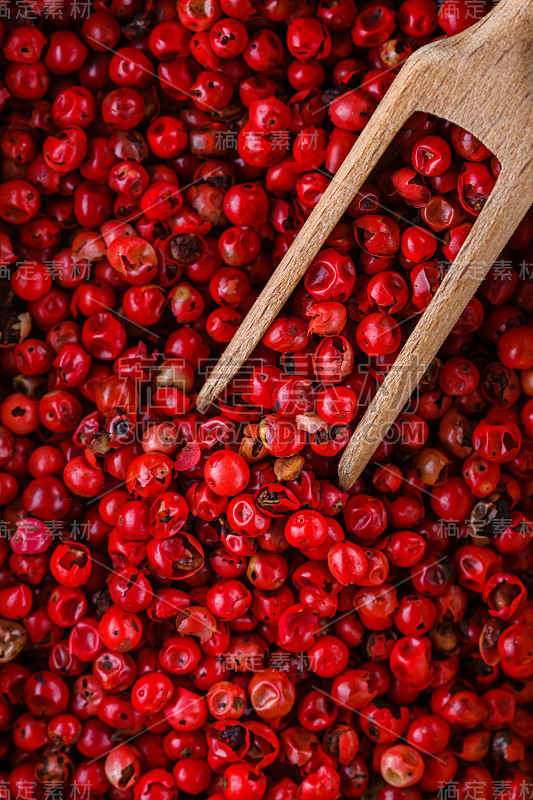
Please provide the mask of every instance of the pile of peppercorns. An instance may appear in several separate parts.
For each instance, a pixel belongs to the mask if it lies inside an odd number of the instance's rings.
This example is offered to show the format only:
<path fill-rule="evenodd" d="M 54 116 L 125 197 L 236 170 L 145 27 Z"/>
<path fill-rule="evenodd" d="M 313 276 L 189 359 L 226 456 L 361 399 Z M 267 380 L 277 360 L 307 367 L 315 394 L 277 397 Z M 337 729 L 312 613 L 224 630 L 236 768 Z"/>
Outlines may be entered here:
<path fill-rule="evenodd" d="M 4 376 L 0 405 L 0 787 L 2 800 L 342 800 L 532 800 L 533 791 L 533 607 L 527 596 L 533 582 L 533 213 L 526 216 L 466 309 L 362 476 L 347 493 L 338 489 L 337 466 L 350 435 L 442 281 L 496 182 L 500 163 L 476 138 L 455 124 L 416 112 L 399 133 L 389 156 L 365 183 L 307 271 L 304 281 L 245 365 L 205 416 L 194 410 L 197 392 L 411 52 L 435 38 L 459 33 L 489 11 L 489 4 L 475 0 L 340 0 L 20 0 L 1 4 L 0 165 L 0 363 Z"/>

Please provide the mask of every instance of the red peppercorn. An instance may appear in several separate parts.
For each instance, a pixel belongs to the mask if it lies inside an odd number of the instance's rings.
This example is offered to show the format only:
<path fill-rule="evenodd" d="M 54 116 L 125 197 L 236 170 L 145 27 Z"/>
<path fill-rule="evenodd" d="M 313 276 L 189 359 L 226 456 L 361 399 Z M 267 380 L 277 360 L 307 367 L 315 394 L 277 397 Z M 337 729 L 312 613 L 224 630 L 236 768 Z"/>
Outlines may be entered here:
<path fill-rule="evenodd" d="M 492 800 L 492 781 L 511 777 L 513 799 L 527 785 L 533 637 L 527 594 L 532 537 L 533 334 L 527 265 L 533 227 L 527 214 L 389 431 L 376 442 L 372 462 L 348 493 L 338 489 L 337 461 L 422 311 L 429 305 L 495 184 L 501 165 L 480 140 L 454 124 L 417 111 L 397 134 L 394 151 L 359 191 L 312 261 L 293 296 L 219 400 L 201 416 L 193 407 L 201 385 L 325 191 L 406 58 L 422 44 L 465 29 L 488 10 L 487 3 L 473 11 L 465 0 L 395 0 L 306 4 L 239 0 L 161 1 L 146 14 L 137 0 L 113 0 L 81 18 L 34 7 L 35 20 L 0 27 L 0 44 L 6 63 L 0 143 L 0 260 L 4 266 L 0 360 L 6 379 L 0 407 L 0 498 L 5 536 L 0 538 L 0 715 L 5 781 L 12 793 L 89 786 L 95 797 L 177 800 L 178 795 L 281 800 L 362 796 L 378 775 L 377 800 L 418 800 L 454 783 L 459 800 L 467 800 L 474 782 Z"/>

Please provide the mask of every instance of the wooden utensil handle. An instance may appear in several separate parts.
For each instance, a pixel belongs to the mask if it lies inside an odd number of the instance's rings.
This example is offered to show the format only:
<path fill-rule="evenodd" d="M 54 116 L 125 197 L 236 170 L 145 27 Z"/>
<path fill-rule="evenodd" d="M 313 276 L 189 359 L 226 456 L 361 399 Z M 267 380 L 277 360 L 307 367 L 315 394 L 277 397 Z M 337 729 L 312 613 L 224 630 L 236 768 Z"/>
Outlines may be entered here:
<path fill-rule="evenodd" d="M 524 180 L 533 178 L 531 164 L 527 175 L 513 176 L 502 172 L 484 208 L 438 290 L 413 331 L 357 427 L 339 462 L 339 486 L 345 490 L 349 489 L 367 465 L 378 446 L 399 414 L 475 292 L 533 201 L 533 187 Z M 521 184 L 522 194 L 517 193 L 517 184 Z"/>
<path fill-rule="evenodd" d="M 405 89 L 407 73 L 400 73 L 364 129 L 291 246 L 269 280 L 220 358 L 198 395 L 197 408 L 202 414 L 234 376 L 259 342 L 305 273 L 309 264 L 322 247 L 323 243 L 343 214 L 401 126 L 414 110 L 411 97 L 402 97 Z"/>

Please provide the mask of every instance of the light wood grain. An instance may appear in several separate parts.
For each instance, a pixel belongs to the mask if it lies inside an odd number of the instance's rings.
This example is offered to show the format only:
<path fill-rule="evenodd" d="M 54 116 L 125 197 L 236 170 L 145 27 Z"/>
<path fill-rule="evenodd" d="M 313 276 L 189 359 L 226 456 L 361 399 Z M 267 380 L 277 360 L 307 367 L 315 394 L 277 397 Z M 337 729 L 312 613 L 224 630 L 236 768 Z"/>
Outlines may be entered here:
<path fill-rule="evenodd" d="M 246 360 L 305 273 L 307 267 L 403 123 L 418 109 L 447 119 L 469 130 L 497 156 L 503 168 L 494 190 L 442 284 L 358 426 L 339 464 L 339 484 L 344 488 L 351 486 L 372 456 L 382 438 L 493 263 L 533 199 L 533 0 L 501 0 L 494 10 L 474 26 L 456 37 L 432 43 L 414 53 L 400 72 L 304 226 L 224 352 L 198 396 L 197 408 L 204 412 Z"/>
<path fill-rule="evenodd" d="M 470 131 L 496 155 L 502 164 L 502 171 L 486 204 L 438 291 L 418 323 L 356 429 L 339 462 L 339 486 L 347 490 L 360 475 L 475 292 L 533 201 L 533 0 L 506 0 L 475 26 L 457 37 L 430 45 L 418 56 L 420 62 L 428 63 L 426 78 L 426 96 L 418 99 L 416 108 L 446 118 Z M 447 69 L 440 80 L 437 71 L 443 57 Z"/>

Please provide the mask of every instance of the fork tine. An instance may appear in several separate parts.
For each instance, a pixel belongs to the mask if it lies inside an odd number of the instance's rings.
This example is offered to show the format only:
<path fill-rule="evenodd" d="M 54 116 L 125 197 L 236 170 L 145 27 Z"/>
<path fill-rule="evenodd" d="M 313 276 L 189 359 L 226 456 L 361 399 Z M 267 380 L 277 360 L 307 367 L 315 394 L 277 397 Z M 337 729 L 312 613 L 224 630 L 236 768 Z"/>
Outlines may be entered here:
<path fill-rule="evenodd" d="M 364 129 L 359 138 L 333 178 L 321 199 L 304 224 L 297 237 L 269 280 L 220 358 L 198 395 L 197 408 L 203 414 L 238 371 L 261 339 L 305 273 L 309 264 L 320 249 L 328 235 L 337 223 L 399 129 L 414 111 L 415 99 L 407 90 L 412 73 L 407 62 Z"/>
<path fill-rule="evenodd" d="M 366 466 L 390 427 L 394 422 L 468 303 L 533 201 L 533 160 L 528 166 L 518 165 L 516 170 L 502 171 L 486 204 L 444 280 L 407 341 L 380 388 L 364 414 L 342 455 L 338 470 L 340 487 L 345 490 L 350 488 Z"/>

